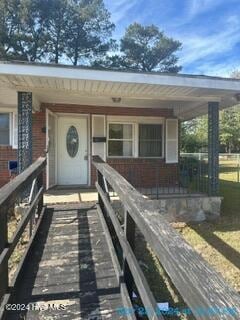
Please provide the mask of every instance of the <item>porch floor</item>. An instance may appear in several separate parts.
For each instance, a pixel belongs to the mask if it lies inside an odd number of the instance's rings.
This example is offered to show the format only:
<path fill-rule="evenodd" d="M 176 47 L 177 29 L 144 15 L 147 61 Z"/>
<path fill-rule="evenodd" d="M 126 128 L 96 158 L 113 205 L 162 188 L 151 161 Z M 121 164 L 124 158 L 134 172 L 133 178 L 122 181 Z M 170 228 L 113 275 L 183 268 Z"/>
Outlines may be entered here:
<path fill-rule="evenodd" d="M 47 205 L 56 204 L 79 203 L 92 202 L 96 202 L 98 199 L 97 191 L 93 188 L 69 187 L 56 187 L 46 191 L 44 195 L 44 203 Z M 144 197 L 151 199 L 155 199 L 157 198 L 162 199 L 166 198 L 193 197 L 199 197 L 207 194 L 195 193 L 189 193 L 186 188 L 162 187 L 160 188 L 144 188 L 137 188 L 139 192 L 143 194 Z"/>
<path fill-rule="evenodd" d="M 46 191 L 44 195 L 44 202 L 46 205 L 53 204 L 59 204 L 74 203 L 93 202 L 91 201 L 96 202 L 98 198 L 96 189 L 85 188 L 70 188 L 72 187 L 66 188 L 60 188 L 56 187 Z"/>

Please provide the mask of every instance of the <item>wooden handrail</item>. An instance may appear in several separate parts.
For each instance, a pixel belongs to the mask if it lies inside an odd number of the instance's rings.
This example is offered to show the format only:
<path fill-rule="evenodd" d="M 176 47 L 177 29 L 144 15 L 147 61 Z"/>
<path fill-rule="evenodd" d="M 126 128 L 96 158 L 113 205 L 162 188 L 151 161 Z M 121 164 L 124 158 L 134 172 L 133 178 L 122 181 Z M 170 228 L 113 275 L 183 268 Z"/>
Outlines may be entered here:
<path fill-rule="evenodd" d="M 24 171 L 0 189 L 0 304 L 3 297 L 2 303 L 6 303 L 6 302 L 10 296 L 9 277 L 8 272 L 8 262 L 21 237 L 23 234 L 29 221 L 31 221 L 30 228 L 32 228 L 32 221 L 37 222 L 37 221 L 43 213 L 43 194 L 44 190 L 43 181 L 43 172 L 46 166 L 46 158 L 38 158 L 35 162 Z M 9 208 L 14 206 L 14 204 L 30 189 L 32 181 L 35 181 L 35 188 L 37 184 L 36 195 L 31 194 L 31 200 L 26 211 L 18 225 L 17 229 L 11 240 L 8 242 L 8 221 L 7 217 Z M 2 319 L 5 313 L 3 305 L 0 305 L 0 319 Z M 32 234 L 32 230 L 30 230 L 30 238 Z M 17 275 L 15 275 L 15 279 L 17 279 Z M 36 215 L 37 219 L 34 219 Z"/>
<path fill-rule="evenodd" d="M 39 157 L 36 161 L 20 174 L 0 189 L 0 210 L 4 207 L 11 207 L 12 204 L 16 202 L 16 197 L 19 196 L 20 192 L 24 190 L 27 186 L 29 186 L 36 176 L 38 176 L 41 171 L 45 168 L 46 164 L 46 158 L 42 157 Z M 1 215 L 1 210 L 0 213 Z"/>
<path fill-rule="evenodd" d="M 104 178 L 117 194 L 125 209 L 129 214 L 138 228 L 144 236 L 158 258 L 185 302 L 189 307 L 197 320 L 220 319 L 236 320 L 240 318 L 240 295 L 232 288 L 225 281 L 183 238 L 165 219 L 160 213 L 152 201 L 146 199 L 115 170 L 98 157 L 93 157 L 93 164 L 96 168 L 98 173 L 98 182 L 96 185 L 98 190 L 99 202 L 101 209 L 106 212 L 113 222 L 110 208 L 111 204 L 107 196 L 104 180 Z M 125 246 L 122 246 L 123 253 L 126 257 L 129 253 Z M 139 290 L 140 296 L 146 294 L 143 290 Z M 117 234 L 121 243 L 121 234 Z M 212 313 L 215 310 L 214 318 Z"/>

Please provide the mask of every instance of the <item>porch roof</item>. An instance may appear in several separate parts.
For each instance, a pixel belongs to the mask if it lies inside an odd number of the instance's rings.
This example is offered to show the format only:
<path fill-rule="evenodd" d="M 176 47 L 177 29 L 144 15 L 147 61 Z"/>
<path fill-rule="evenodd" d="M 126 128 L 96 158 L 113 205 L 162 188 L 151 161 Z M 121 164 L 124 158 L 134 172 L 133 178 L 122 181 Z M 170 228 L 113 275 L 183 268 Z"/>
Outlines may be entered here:
<path fill-rule="evenodd" d="M 9 107 L 15 107 L 17 104 L 17 91 L 29 91 L 33 92 L 34 102 L 34 108 L 38 109 L 41 103 L 52 103 L 107 106 L 122 107 L 163 108 L 174 108 L 174 114 L 184 120 L 192 118 L 207 113 L 207 103 L 210 101 L 220 101 L 220 108 L 226 108 L 238 104 L 240 100 L 240 80 L 234 79 L 196 75 L 153 73 L 116 71 L 110 70 L 99 70 L 83 67 L 77 67 L 61 65 L 19 62 L 0 62 L 0 108 Z M 114 102 L 112 98 L 121 98 L 121 102 Z"/>

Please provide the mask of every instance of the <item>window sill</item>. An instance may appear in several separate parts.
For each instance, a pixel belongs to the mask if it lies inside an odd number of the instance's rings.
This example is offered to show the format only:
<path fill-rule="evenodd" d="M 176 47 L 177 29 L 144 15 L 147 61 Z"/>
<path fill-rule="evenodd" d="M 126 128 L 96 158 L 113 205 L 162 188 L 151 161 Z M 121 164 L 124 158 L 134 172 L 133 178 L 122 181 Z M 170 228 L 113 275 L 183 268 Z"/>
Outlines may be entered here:
<path fill-rule="evenodd" d="M 9 148 L 13 146 L 6 144 L 5 144 L 0 144 L 0 148 L 1 147 Z"/>
<path fill-rule="evenodd" d="M 107 156 L 108 159 L 144 159 L 148 160 L 146 159 L 161 160 L 165 160 L 165 158 L 163 157 L 137 157 L 131 156 L 133 157 L 116 156 Z"/>
<path fill-rule="evenodd" d="M 8 145 L 0 144 L 0 148 L 4 148 L 17 150 L 18 148 L 18 147 L 10 145 Z"/>
<path fill-rule="evenodd" d="M 135 157 L 131 156 L 107 156 L 108 159 L 137 159 Z"/>

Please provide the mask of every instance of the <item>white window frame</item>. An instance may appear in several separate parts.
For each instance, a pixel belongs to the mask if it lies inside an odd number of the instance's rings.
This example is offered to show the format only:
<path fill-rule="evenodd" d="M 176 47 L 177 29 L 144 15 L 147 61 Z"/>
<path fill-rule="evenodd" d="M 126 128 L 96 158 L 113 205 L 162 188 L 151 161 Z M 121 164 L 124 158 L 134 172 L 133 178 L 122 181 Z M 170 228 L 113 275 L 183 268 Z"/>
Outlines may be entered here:
<path fill-rule="evenodd" d="M 107 124 L 107 154 L 108 158 L 133 158 L 135 154 L 135 143 L 134 145 L 135 137 L 135 128 L 134 123 L 130 122 L 116 121 L 109 121 Z M 132 142 L 132 156 L 109 156 L 109 141 L 128 141 Z M 118 124 L 122 125 L 126 124 L 127 125 L 132 125 L 132 139 L 109 139 L 109 128 L 111 124 Z"/>
<path fill-rule="evenodd" d="M 10 146 L 14 149 L 17 149 L 17 141 L 15 141 L 14 134 L 15 129 L 18 125 L 15 120 L 16 118 L 17 112 L 15 109 L 1 108 L 0 109 L 0 114 L 9 114 L 9 144 L 5 145 L 6 144 L 1 144 L 0 146 L 4 147 L 5 146 Z"/>
<path fill-rule="evenodd" d="M 150 159 L 164 159 L 165 155 L 165 118 L 161 117 L 153 117 L 131 116 L 107 116 L 106 123 L 107 121 L 107 158 L 129 158 Z M 133 156 L 109 156 L 108 150 L 109 130 L 109 124 L 111 123 L 122 124 L 132 124 L 133 126 Z M 139 124 L 161 124 L 162 126 L 162 156 L 158 157 L 139 157 Z"/>

